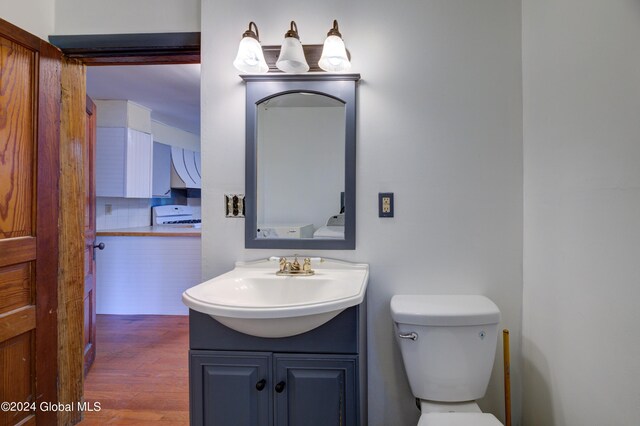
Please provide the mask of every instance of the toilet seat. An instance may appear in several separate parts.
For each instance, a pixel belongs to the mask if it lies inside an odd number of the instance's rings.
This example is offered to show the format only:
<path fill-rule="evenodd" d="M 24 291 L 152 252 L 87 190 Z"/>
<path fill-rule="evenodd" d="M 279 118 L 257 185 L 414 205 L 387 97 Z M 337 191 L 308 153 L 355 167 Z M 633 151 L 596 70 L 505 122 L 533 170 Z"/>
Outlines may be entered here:
<path fill-rule="evenodd" d="M 420 418 L 417 426 L 503 426 L 501 422 L 494 416 L 488 413 L 425 413 Z"/>

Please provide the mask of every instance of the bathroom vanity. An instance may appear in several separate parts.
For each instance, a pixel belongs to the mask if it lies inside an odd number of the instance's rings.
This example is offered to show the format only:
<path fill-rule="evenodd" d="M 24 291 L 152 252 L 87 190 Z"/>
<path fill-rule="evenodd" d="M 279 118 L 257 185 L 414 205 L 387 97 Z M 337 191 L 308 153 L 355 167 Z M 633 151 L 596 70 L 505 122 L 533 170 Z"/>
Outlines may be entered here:
<path fill-rule="evenodd" d="M 328 259 L 304 259 L 305 271 L 287 271 L 287 265 L 298 264 L 283 258 L 271 258 L 249 262 L 237 262 L 233 270 L 186 290 L 181 299 L 190 309 L 190 408 L 192 425 L 303 426 L 349 426 L 366 425 L 366 308 L 365 295 L 368 282 L 368 265 Z"/>
<path fill-rule="evenodd" d="M 310 257 L 300 266 L 297 259 L 272 258 L 251 262 L 237 262 L 235 269 L 185 291 L 181 299 L 190 309 L 190 425 L 277 426 L 358 426 L 367 424 L 366 366 L 366 294 L 369 265 Z M 332 249 L 355 250 L 356 212 L 356 91 L 359 74 L 311 74 L 305 75 L 265 74 L 241 76 L 246 84 L 245 248 L 267 248 L 307 250 Z"/>
<path fill-rule="evenodd" d="M 237 332 L 221 324 L 206 314 L 190 310 L 190 403 L 191 425 L 239 425 L 282 426 L 289 425 L 322 426 L 343 425 L 347 426 L 366 425 L 366 306 L 364 302 L 345 310 L 324 325 L 302 334 L 283 338 L 260 338 Z"/>

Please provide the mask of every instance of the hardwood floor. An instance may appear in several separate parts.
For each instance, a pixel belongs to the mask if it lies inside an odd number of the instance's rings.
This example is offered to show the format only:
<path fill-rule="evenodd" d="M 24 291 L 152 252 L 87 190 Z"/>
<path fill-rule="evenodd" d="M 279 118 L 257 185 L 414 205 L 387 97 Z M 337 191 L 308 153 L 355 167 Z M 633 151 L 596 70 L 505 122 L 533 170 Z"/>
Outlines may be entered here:
<path fill-rule="evenodd" d="M 97 356 L 94 364 L 85 380 L 85 401 L 91 404 L 98 401 L 102 407 L 99 412 L 85 412 L 81 426 L 100 425 L 188 425 L 188 316 L 151 316 L 97 315 Z"/>

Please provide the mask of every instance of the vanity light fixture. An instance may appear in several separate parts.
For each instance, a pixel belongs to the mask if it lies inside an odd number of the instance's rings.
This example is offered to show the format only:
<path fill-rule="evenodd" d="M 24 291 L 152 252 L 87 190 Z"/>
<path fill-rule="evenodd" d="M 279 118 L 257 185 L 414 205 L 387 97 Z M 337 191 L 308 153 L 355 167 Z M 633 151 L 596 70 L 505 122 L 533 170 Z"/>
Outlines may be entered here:
<path fill-rule="evenodd" d="M 248 30 L 244 32 L 239 46 L 237 56 L 233 63 L 236 69 L 245 73 L 267 73 L 269 68 L 265 60 L 263 51 L 259 39 L 259 34 L 257 26 L 254 22 L 250 22 Z M 255 33 L 252 29 L 252 25 L 255 30 Z"/>
<path fill-rule="evenodd" d="M 304 73 L 309 70 L 309 66 L 306 60 L 302 45 L 299 38 L 297 25 L 295 21 L 291 21 L 291 27 L 285 34 L 285 36 L 276 65 L 277 68 L 286 73 Z"/>
<path fill-rule="evenodd" d="M 349 70 L 351 66 L 350 62 L 347 56 L 345 45 L 342 39 L 342 35 L 339 31 L 337 20 L 333 20 L 333 26 L 329 31 L 323 47 L 322 54 L 318 64 L 320 68 L 328 72 L 344 72 Z"/>

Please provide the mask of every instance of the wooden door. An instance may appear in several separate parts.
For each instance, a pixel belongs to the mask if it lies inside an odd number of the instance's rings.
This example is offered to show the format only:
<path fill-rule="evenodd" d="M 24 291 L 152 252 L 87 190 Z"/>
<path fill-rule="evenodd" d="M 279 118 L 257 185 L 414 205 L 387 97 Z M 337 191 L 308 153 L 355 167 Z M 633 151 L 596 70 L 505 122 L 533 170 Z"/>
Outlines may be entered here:
<path fill-rule="evenodd" d="M 96 204 L 95 191 L 95 157 L 96 135 L 96 105 L 87 95 L 86 100 L 86 138 L 83 147 L 85 195 L 84 234 L 85 239 L 84 252 L 84 358 L 84 375 L 86 376 L 95 359 L 96 353 L 96 273 L 95 250 L 96 227 L 95 208 Z"/>
<path fill-rule="evenodd" d="M 28 411 L 0 410 L 0 425 L 27 424 L 56 424 L 57 411 L 41 409 L 44 405 L 57 402 L 57 341 L 58 201 L 60 94 L 60 69 L 61 57 L 59 51 L 36 37 L 0 19 L 0 401 L 14 403 L 30 403 Z"/>

